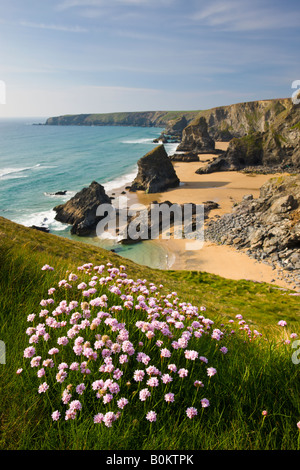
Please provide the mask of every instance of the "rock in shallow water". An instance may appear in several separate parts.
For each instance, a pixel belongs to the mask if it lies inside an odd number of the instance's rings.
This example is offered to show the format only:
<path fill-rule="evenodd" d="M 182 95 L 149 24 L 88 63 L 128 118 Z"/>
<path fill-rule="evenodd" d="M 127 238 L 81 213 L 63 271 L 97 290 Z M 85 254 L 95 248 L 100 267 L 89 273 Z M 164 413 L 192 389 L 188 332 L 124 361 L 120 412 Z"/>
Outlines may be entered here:
<path fill-rule="evenodd" d="M 84 188 L 68 201 L 64 204 L 54 207 L 56 214 L 55 219 L 63 223 L 71 224 L 72 226 L 71 233 L 81 236 L 85 236 L 90 234 L 96 229 L 97 223 L 103 218 L 96 215 L 97 208 L 102 204 L 111 204 L 111 201 L 109 197 L 105 192 L 104 187 L 95 181 L 94 180 L 88 188 Z"/>

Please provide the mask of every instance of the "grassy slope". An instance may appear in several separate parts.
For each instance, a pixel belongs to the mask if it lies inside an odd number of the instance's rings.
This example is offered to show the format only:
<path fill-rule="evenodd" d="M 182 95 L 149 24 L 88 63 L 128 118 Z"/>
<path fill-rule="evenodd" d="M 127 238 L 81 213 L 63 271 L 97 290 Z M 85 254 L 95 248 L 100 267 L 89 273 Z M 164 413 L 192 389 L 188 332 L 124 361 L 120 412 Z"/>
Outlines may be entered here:
<path fill-rule="evenodd" d="M 19 366 L 23 350 L 28 344 L 28 339 L 24 334 L 27 325 L 26 319 L 28 314 L 33 312 L 49 286 L 46 276 L 41 275 L 41 266 L 47 263 L 55 267 L 55 281 L 65 278 L 66 271 L 88 262 L 103 264 L 109 261 L 115 265 L 126 264 L 128 275 L 134 279 L 146 279 L 157 284 L 163 283 L 166 292 L 177 291 L 180 298 L 197 306 L 205 305 L 209 316 L 213 320 L 233 318 L 238 313 L 242 314 L 250 325 L 257 328 L 269 338 L 275 338 L 279 329 L 276 325 L 279 319 L 287 320 L 291 331 L 299 333 L 299 300 L 267 285 L 243 281 L 232 281 L 200 272 L 164 272 L 137 265 L 114 254 L 82 243 L 78 243 L 23 227 L 0 217 L 0 264 L 1 268 L 0 287 L 0 339 L 6 343 L 6 365 L 0 365 L 1 401 L 0 409 L 1 423 L 0 448 L 18 449 L 63 448 L 116 448 L 180 449 L 205 448 L 297 448 L 297 435 L 294 431 L 295 423 L 300 420 L 299 389 L 297 378 L 297 367 L 291 362 L 291 353 L 278 352 L 271 344 L 267 353 L 261 354 L 261 350 L 237 343 L 229 374 L 224 378 L 218 401 L 208 422 L 189 428 L 177 422 L 171 435 L 164 426 L 150 436 L 141 425 L 137 424 L 136 433 L 124 433 L 124 428 L 116 427 L 113 433 L 105 433 L 99 437 L 92 429 L 79 427 L 76 432 L 72 426 L 72 434 L 67 426 L 59 440 L 56 432 L 45 418 L 45 403 L 31 391 L 30 383 L 24 382 L 22 390 L 14 372 Z M 264 428 L 257 428 L 252 416 L 262 407 L 274 408 L 274 416 Z M 201 434 L 201 442 L 194 437 Z"/>

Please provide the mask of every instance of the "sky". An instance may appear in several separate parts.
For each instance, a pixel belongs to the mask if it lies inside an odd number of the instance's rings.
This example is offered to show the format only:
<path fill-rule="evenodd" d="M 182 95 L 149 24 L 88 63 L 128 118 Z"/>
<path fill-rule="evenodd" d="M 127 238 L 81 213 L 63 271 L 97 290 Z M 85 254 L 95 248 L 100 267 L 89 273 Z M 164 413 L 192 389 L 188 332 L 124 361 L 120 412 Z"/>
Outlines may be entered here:
<path fill-rule="evenodd" d="M 65 114 L 168 110 L 198 110 L 241 102 L 263 99 L 292 97 L 292 83 L 300 78 L 299 54 L 300 48 L 300 2 L 296 0 L 168 0 L 0 0 L 0 117 L 55 116 Z"/>

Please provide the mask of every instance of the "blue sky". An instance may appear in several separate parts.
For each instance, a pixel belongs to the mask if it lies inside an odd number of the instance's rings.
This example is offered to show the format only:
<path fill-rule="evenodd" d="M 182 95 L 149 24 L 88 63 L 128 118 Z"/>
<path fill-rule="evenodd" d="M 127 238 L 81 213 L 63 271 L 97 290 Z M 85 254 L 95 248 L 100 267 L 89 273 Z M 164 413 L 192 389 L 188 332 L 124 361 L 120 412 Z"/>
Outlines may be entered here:
<path fill-rule="evenodd" d="M 50 116 L 64 114 L 128 111 L 204 109 L 239 102 L 292 96 L 291 82 L 300 79 L 299 55 L 300 45 L 300 5 L 298 0 L 224 0 L 51 0 L 0 0 L 0 82 L 6 86 L 6 104 L 0 104 L 0 117 L 21 116 Z"/>

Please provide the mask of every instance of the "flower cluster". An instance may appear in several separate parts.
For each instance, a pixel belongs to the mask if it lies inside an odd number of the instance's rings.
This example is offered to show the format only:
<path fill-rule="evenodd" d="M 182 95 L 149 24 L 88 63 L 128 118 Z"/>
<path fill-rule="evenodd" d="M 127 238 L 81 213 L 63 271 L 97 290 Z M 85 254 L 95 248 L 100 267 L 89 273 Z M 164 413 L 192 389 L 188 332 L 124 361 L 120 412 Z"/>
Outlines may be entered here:
<path fill-rule="evenodd" d="M 211 399 L 204 396 L 210 389 L 210 383 L 218 379 L 223 370 L 213 366 L 227 360 L 228 347 L 222 343 L 236 333 L 223 325 L 216 329 L 213 321 L 205 316 L 206 307 L 196 307 L 187 302 L 180 301 L 176 292 L 162 294 L 163 286 L 158 286 L 141 279 L 135 281 L 128 277 L 125 266 L 113 267 L 111 263 L 95 267 L 91 262 L 77 267 L 77 273 L 66 273 L 66 277 L 47 290 L 48 298 L 42 299 L 36 311 L 26 317 L 29 325 L 26 331 L 29 345 L 24 349 L 23 366 L 16 371 L 20 375 L 26 366 L 38 379 L 37 393 L 43 396 L 52 390 L 51 397 L 56 397 L 52 405 L 52 420 L 57 421 L 64 417 L 66 421 L 75 419 L 86 411 L 87 417 L 92 415 L 95 424 L 102 423 L 109 428 L 127 410 L 138 408 L 145 419 L 152 423 L 158 419 L 163 405 L 175 413 L 184 406 L 187 419 L 199 417 L 199 408 L 209 408 Z M 261 336 L 256 330 L 252 332 L 240 314 L 235 320 L 251 341 Z M 42 271 L 54 271 L 49 265 L 44 265 Z M 229 320 L 229 326 L 235 321 Z"/>

